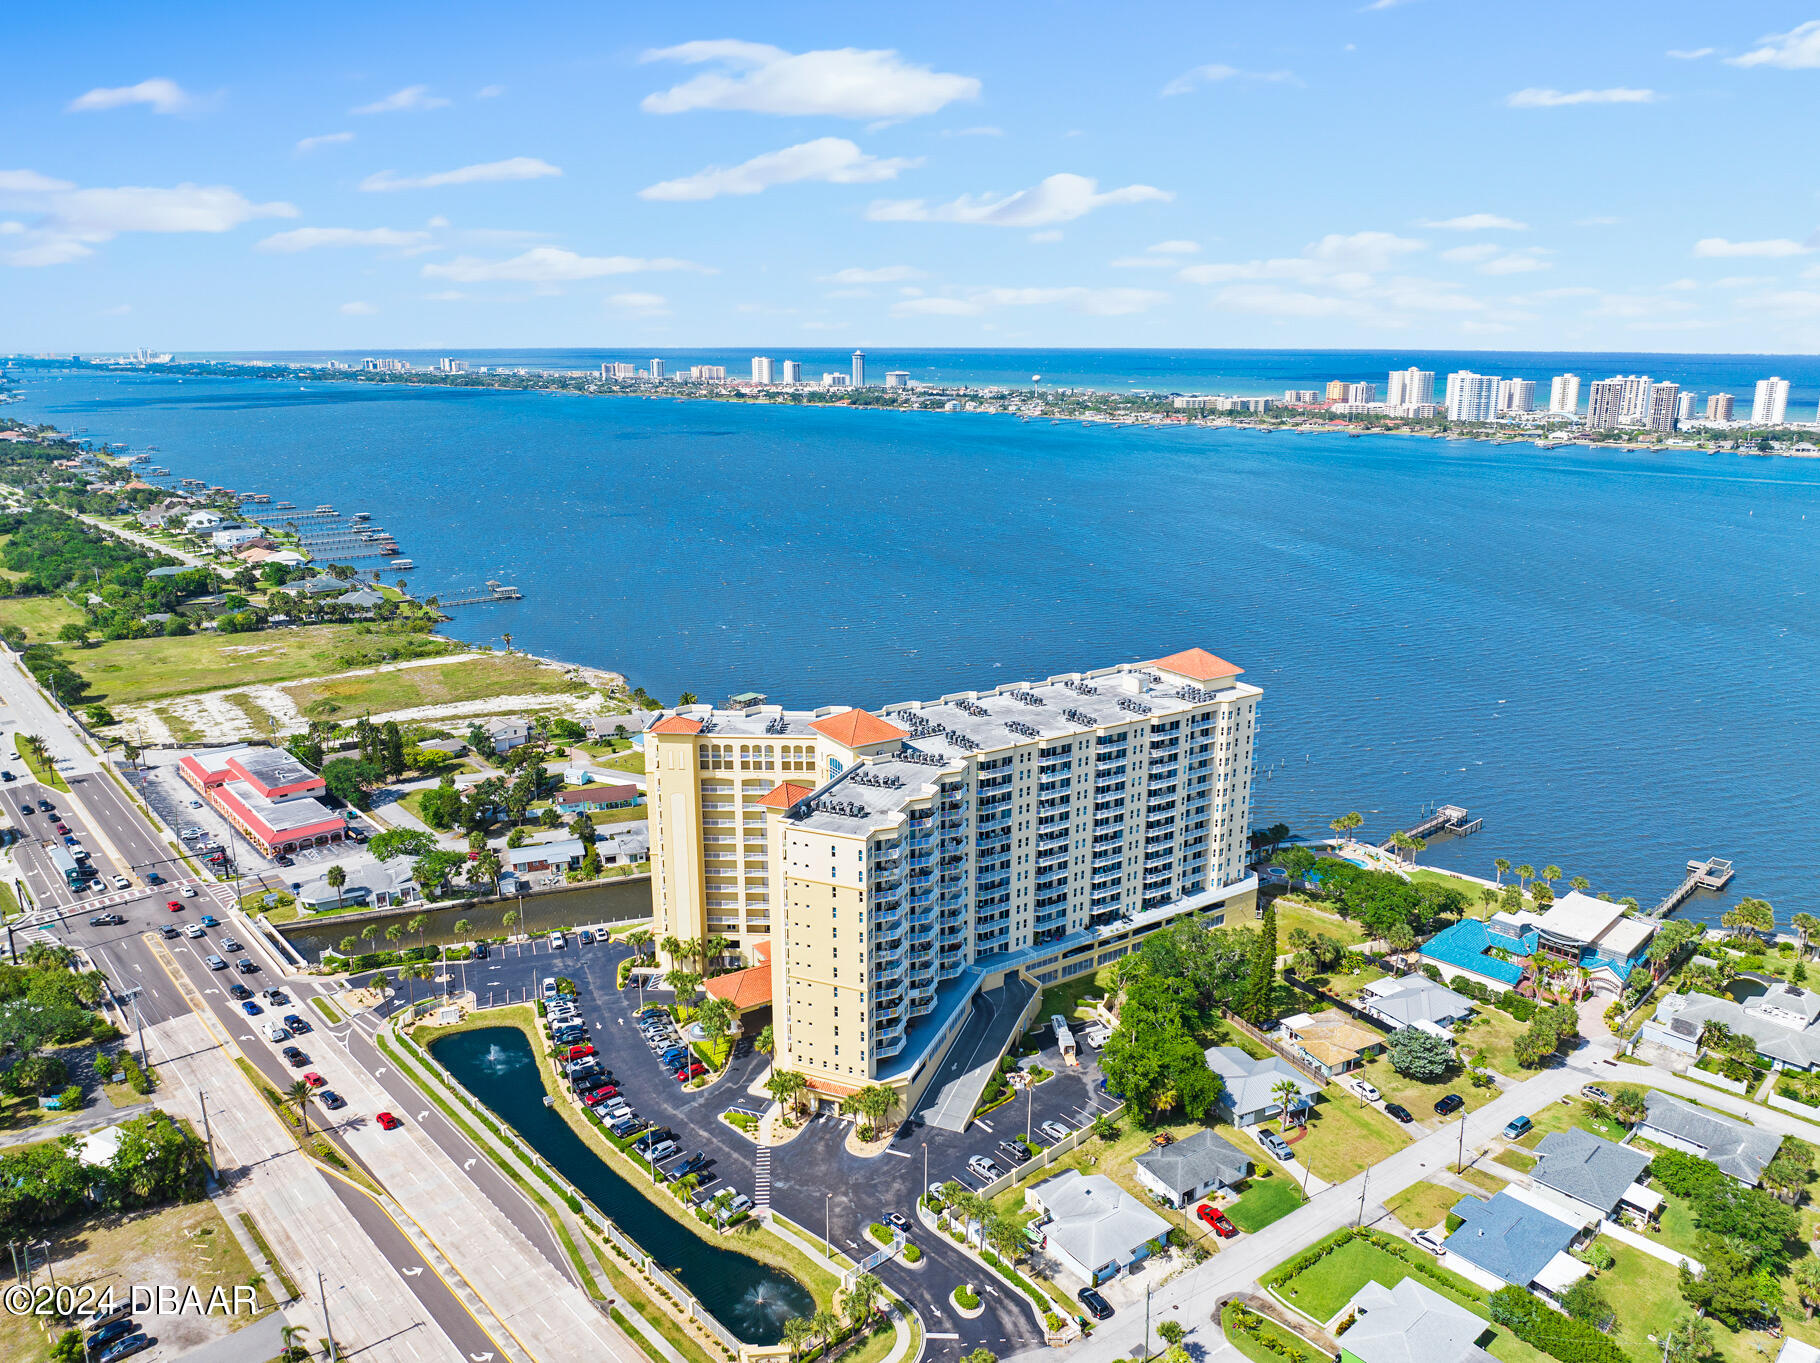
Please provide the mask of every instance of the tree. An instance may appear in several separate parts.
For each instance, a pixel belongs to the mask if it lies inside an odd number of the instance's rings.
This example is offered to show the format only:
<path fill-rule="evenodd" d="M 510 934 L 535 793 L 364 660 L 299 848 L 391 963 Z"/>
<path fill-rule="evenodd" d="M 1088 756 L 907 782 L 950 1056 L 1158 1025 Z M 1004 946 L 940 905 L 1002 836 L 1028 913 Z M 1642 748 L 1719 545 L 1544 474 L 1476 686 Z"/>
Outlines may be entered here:
<path fill-rule="evenodd" d="M 1664 1337 L 1663 1363 L 1698 1363 L 1714 1354 L 1714 1336 L 1709 1322 L 1697 1315 L 1689 1315 L 1679 1322 Z"/>
<path fill-rule="evenodd" d="M 309 1083 L 301 1078 L 292 1082 L 284 1092 L 285 1105 L 296 1107 L 303 1135 L 307 1138 L 310 1133 L 308 1113 L 308 1103 L 312 1096 L 313 1091 Z"/>
<path fill-rule="evenodd" d="M 829 1307 L 816 1310 L 811 1318 L 810 1323 L 815 1335 L 823 1341 L 825 1345 L 831 1345 L 840 1328 L 840 1318 Z"/>
<path fill-rule="evenodd" d="M 73 1328 L 62 1332 L 54 1341 L 49 1356 L 51 1363 L 84 1363 L 88 1356 L 81 1333 Z"/>
<path fill-rule="evenodd" d="M 1702 1231 L 1723 1241 L 1734 1251 L 1746 1257 L 1752 1271 L 1768 1268 L 1778 1273 L 1784 1270 L 1801 1238 L 1801 1220 L 1797 1211 L 1767 1192 L 1727 1180 L 1714 1186 L 1696 1202 L 1695 1225 Z"/>
<path fill-rule="evenodd" d="M 697 973 L 681 969 L 674 969 L 665 974 L 665 981 L 673 990 L 679 1002 L 686 1002 L 692 1000 L 701 981 L 701 976 Z"/>
<path fill-rule="evenodd" d="M 1242 1006 L 1238 1010 L 1244 1018 L 1254 1026 L 1267 1027 L 1274 1019 L 1274 995 L 1276 980 L 1277 926 L 1274 903 L 1265 908 L 1263 923 L 1255 947 Z"/>
<path fill-rule="evenodd" d="M 1792 1283 L 1798 1300 L 1803 1308 L 1806 1318 L 1812 1319 L 1816 1308 L 1820 1306 L 1820 1259 L 1810 1254 L 1797 1261 L 1792 1269 Z"/>
<path fill-rule="evenodd" d="M 889 1087 L 873 1084 L 864 1087 L 844 1101 L 843 1106 L 863 1118 L 868 1129 L 876 1130 L 882 1118 L 889 1112 L 896 1101 L 896 1095 Z"/>
<path fill-rule="evenodd" d="M 520 913 L 516 910 L 507 910 L 502 916 L 502 925 L 509 935 L 520 921 Z"/>
<path fill-rule="evenodd" d="M 456 790 L 452 776 L 445 776 L 439 785 L 424 792 L 420 799 L 419 807 L 425 822 L 435 829 L 444 830 L 451 829 L 461 816 L 463 805 L 462 795 Z"/>
<path fill-rule="evenodd" d="M 330 865 L 325 877 L 329 886 L 336 891 L 336 903 L 338 911 L 342 904 L 341 890 L 346 885 L 347 875 L 345 868 L 340 863 Z"/>
<path fill-rule="evenodd" d="M 1746 898 L 1741 900 L 1721 918 L 1722 925 L 1740 933 L 1747 931 L 1767 935 L 1775 930 L 1775 913 L 1773 907 L 1766 901 L 1759 898 Z"/>
<path fill-rule="evenodd" d="M 1723 1321 L 1734 1330 L 1740 1329 L 1748 1320 L 1773 1313 L 1780 1297 L 1775 1284 L 1752 1270 L 1749 1259 L 1723 1240 L 1708 1240 L 1703 1246 L 1704 1268 L 1698 1275 L 1691 1272 L 1684 1260 L 1679 1267 L 1678 1279 L 1681 1296 L 1697 1311 L 1702 1311 Z"/>
<path fill-rule="evenodd" d="M 807 1080 L 802 1074 L 792 1071 L 774 1071 L 765 1082 L 766 1089 L 781 1107 L 789 1108 L 797 1105 L 797 1101 L 808 1088 Z"/>
<path fill-rule="evenodd" d="M 480 854 L 470 865 L 472 873 L 492 885 L 494 893 L 498 894 L 499 882 L 504 870 L 503 862 L 497 851 L 489 847 Z"/>
<path fill-rule="evenodd" d="M 365 810 L 370 806 L 370 792 L 383 783 L 383 775 L 379 767 L 370 762 L 344 757 L 329 761 L 322 769 L 321 775 L 329 794 L 358 809 Z"/>
<path fill-rule="evenodd" d="M 1185 1327 L 1178 1321 L 1171 1319 L 1165 1319 L 1158 1324 L 1156 1332 L 1171 1347 L 1180 1346 L 1185 1336 Z"/>
<path fill-rule="evenodd" d="M 640 928 L 627 934 L 624 940 L 634 949 L 635 955 L 641 958 L 649 954 L 646 949 L 653 942 L 653 935 L 648 929 Z"/>
<path fill-rule="evenodd" d="M 1647 1119 L 1647 1096 L 1644 1090 L 1634 1085 L 1622 1085 L 1613 1092 L 1610 1110 L 1614 1118 L 1627 1125 L 1635 1125 Z"/>
<path fill-rule="evenodd" d="M 1272 1096 L 1279 1104 L 1281 1109 L 1280 1123 L 1283 1127 L 1288 1127 L 1290 1107 L 1301 1097 L 1299 1087 L 1293 1079 L 1285 1077 L 1274 1085 L 1271 1090 Z"/>
<path fill-rule="evenodd" d="M 1362 825 L 1364 817 L 1357 810 L 1342 815 L 1331 821 L 1329 826 L 1339 838 L 1344 838 L 1348 834 Z"/>
<path fill-rule="evenodd" d="M 1599 1287 L 1595 1278 L 1589 1275 L 1576 1281 L 1561 1298 L 1562 1306 L 1572 1319 L 1584 1321 L 1602 1332 L 1609 1332 L 1615 1325 L 1616 1317 L 1608 1301 Z"/>
<path fill-rule="evenodd" d="M 808 1320 L 800 1315 L 785 1319 L 781 1328 L 782 1339 L 793 1358 L 800 1353 L 813 1335 L 813 1331 Z"/>
<path fill-rule="evenodd" d="M 1502 885 L 1502 875 L 1510 873 L 1512 868 L 1510 861 L 1503 857 L 1497 857 L 1494 862 L 1497 875 L 1496 883 L 1500 888 Z"/>
<path fill-rule="evenodd" d="M 1455 1062 L 1451 1042 L 1415 1027 L 1404 1027 L 1392 1033 L 1387 1041 L 1387 1053 L 1392 1068 L 1405 1077 L 1427 1083 L 1438 1082 L 1451 1070 Z"/>
<path fill-rule="evenodd" d="M 373 835 L 368 841 L 367 850 L 378 860 L 383 862 L 402 855 L 414 858 L 435 850 L 437 845 L 435 839 L 428 834 L 416 829 L 393 829 Z M 425 798 L 435 793 L 433 789 L 425 793 Z"/>
<path fill-rule="evenodd" d="M 1556 865 L 1550 864 L 1544 867 L 1539 878 L 1545 883 L 1550 885 L 1562 877 L 1563 873 L 1562 869 Z"/>
<path fill-rule="evenodd" d="M 767 1057 L 771 1057 L 775 1053 L 776 1044 L 772 1024 L 766 1024 L 760 1031 L 754 1043 L 755 1047 L 759 1052 Z"/>
<path fill-rule="evenodd" d="M 873 1314 L 884 1289 L 880 1280 L 872 1273 L 862 1273 L 857 1275 L 847 1290 L 843 1304 L 850 1323 L 857 1326 Z"/>

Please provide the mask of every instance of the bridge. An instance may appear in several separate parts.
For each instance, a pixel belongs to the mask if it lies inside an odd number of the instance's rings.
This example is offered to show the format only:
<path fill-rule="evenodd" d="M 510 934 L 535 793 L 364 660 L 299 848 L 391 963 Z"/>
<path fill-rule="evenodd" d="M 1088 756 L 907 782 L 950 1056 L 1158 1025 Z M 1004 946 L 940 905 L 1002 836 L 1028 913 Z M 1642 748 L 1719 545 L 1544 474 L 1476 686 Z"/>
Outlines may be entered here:
<path fill-rule="evenodd" d="M 1478 831 L 1482 825 L 1482 819 L 1469 819 L 1469 812 L 1466 808 L 1449 804 L 1438 807 L 1433 813 L 1410 829 L 1404 831 L 1408 837 L 1425 838 L 1441 831 L 1460 837 L 1468 836 Z M 1394 851 L 1393 840 L 1388 839 L 1379 845 L 1383 851 Z"/>
<path fill-rule="evenodd" d="M 1722 890 L 1733 876 L 1733 865 L 1731 861 L 1715 857 L 1710 857 L 1703 860 L 1691 860 L 1686 863 L 1687 875 L 1683 881 L 1651 911 L 1650 917 L 1663 918 L 1683 903 L 1698 890 Z"/>

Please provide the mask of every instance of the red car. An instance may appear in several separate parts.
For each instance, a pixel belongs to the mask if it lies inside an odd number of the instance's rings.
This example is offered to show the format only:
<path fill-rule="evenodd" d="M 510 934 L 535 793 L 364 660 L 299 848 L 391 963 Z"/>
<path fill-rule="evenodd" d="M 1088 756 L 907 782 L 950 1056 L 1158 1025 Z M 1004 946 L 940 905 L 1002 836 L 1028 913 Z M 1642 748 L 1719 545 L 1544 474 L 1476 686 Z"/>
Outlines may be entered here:
<path fill-rule="evenodd" d="M 398 1128 L 403 1124 L 399 1118 L 387 1111 L 382 1111 L 377 1114 L 376 1119 L 381 1128 L 388 1131 Z"/>
<path fill-rule="evenodd" d="M 596 1051 L 592 1044 L 582 1043 L 567 1048 L 566 1057 L 569 1062 L 595 1055 Z"/>
<path fill-rule="evenodd" d="M 55 825 L 55 832 L 61 835 L 68 834 L 69 830 L 65 823 L 58 821 Z"/>
<path fill-rule="evenodd" d="M 608 1084 L 583 1092 L 580 1096 L 585 1103 L 592 1104 L 597 1102 L 609 1100 L 618 1096 L 620 1091 L 616 1086 Z"/>
<path fill-rule="evenodd" d="M 305 1082 L 313 1088 L 323 1086 L 326 1082 L 318 1072 L 310 1071 L 303 1076 Z"/>
<path fill-rule="evenodd" d="M 1197 1208 L 1197 1214 L 1220 1238 L 1230 1238 L 1236 1235 L 1237 1229 L 1222 1211 L 1204 1202 Z"/>
<path fill-rule="evenodd" d="M 168 910 L 173 913 L 182 911 L 183 906 L 179 900 L 171 900 L 166 902 Z"/>
<path fill-rule="evenodd" d="M 686 1083 L 691 1080 L 702 1076 L 707 1073 L 706 1067 L 699 1063 L 693 1063 L 686 1068 L 677 1070 L 675 1076 L 678 1083 Z"/>

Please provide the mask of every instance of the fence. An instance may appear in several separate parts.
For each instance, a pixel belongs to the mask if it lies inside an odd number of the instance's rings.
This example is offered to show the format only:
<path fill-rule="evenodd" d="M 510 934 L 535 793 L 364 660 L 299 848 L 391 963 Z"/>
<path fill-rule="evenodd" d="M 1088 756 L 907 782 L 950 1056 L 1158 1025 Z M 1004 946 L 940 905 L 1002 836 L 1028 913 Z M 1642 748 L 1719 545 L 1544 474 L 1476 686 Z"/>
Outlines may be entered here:
<path fill-rule="evenodd" d="M 668 1294 L 682 1314 L 699 1324 L 729 1351 L 738 1356 L 743 1343 L 698 1300 L 622 1230 L 520 1136 L 513 1127 L 479 1099 L 441 1065 L 424 1055 L 438 1082 L 460 1099 L 476 1116 L 484 1119 L 526 1164 L 538 1170 L 548 1184 L 558 1190 L 578 1217 L 593 1231 L 614 1243 L 647 1278 Z M 422 1047 L 394 1030 L 399 1043 L 423 1055 Z"/>
<path fill-rule="evenodd" d="M 858 1262 L 854 1270 L 855 1274 L 868 1272 L 895 1255 L 901 1253 L 906 1242 L 902 1231 L 894 1228 L 892 1244 L 878 1249 Z"/>
<path fill-rule="evenodd" d="M 1289 1049 L 1222 1005 L 1221 1012 L 1225 1019 L 1245 1035 L 1270 1049 L 1273 1053 L 1297 1070 L 1314 1084 L 1324 1087 L 1329 1081 L 1305 1061 L 1291 1053 Z"/>

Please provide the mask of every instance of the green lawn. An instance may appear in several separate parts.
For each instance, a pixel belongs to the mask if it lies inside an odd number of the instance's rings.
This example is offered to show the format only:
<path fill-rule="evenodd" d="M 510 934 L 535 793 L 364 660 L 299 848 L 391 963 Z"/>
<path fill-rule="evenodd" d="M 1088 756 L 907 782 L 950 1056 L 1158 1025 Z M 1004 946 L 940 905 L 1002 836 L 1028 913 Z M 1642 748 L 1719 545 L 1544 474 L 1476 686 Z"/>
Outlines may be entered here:
<path fill-rule="evenodd" d="M 1513 1145 L 1498 1154 L 1494 1158 L 1496 1162 L 1522 1172 L 1527 1172 L 1535 1166 L 1537 1159 L 1533 1154 Z"/>
<path fill-rule="evenodd" d="M 14 740 L 19 757 L 27 767 L 35 780 L 63 793 L 69 793 L 69 786 L 55 768 L 51 761 L 34 757 L 32 753 L 21 740 L 24 736 L 16 734 Z"/>
<path fill-rule="evenodd" d="M 1360 1099 L 1334 1085 L 1328 1085 L 1324 1101 L 1317 1104 L 1309 1115 L 1306 1134 L 1292 1143 L 1298 1161 L 1306 1162 L 1316 1176 L 1331 1183 L 1342 1182 L 1409 1144 L 1397 1123 L 1383 1112 L 1361 1104 Z M 1273 1130 L 1283 1130 L 1280 1120 L 1266 1123 Z"/>
<path fill-rule="evenodd" d="M 1354 1071 L 1378 1089 L 1386 1102 L 1398 1102 L 1407 1108 L 1419 1122 L 1435 1119 L 1434 1103 L 1448 1093 L 1456 1093 L 1462 1097 L 1467 1111 L 1475 1110 L 1499 1096 L 1497 1089 L 1476 1089 L 1459 1070 L 1438 1083 L 1423 1083 L 1403 1076 L 1396 1072 L 1385 1056 L 1372 1060 L 1362 1071 Z M 1451 1120 L 1459 1120 L 1456 1112 Z"/>
<path fill-rule="evenodd" d="M 1384 1205 L 1401 1224 L 1412 1230 L 1438 1226 L 1460 1199 L 1461 1194 L 1451 1188 L 1425 1181 L 1416 1183 L 1390 1199 L 1386 1199 Z"/>
<path fill-rule="evenodd" d="M 1278 1353 L 1252 1337 L 1236 1329 L 1229 1323 L 1232 1312 L 1239 1307 L 1237 1303 L 1228 1303 L 1221 1315 L 1221 1329 L 1226 1339 L 1253 1363 L 1284 1363 L 1284 1359 L 1292 1355 Z M 1298 1350 L 1309 1359 L 1316 1360 L 1324 1357 L 1323 1351 L 1310 1342 L 1257 1312 L 1260 1323 L 1257 1328 L 1261 1333 L 1288 1348 Z"/>
<path fill-rule="evenodd" d="M 1265 1178 L 1254 1177 L 1245 1191 L 1236 1202 L 1226 1209 L 1229 1217 L 1242 1231 L 1252 1232 L 1260 1230 L 1297 1209 L 1305 1200 L 1296 1184 L 1281 1175 Z"/>
<path fill-rule="evenodd" d="M 284 688 L 303 714 L 322 719 L 338 714 L 380 713 L 423 706 L 481 700 L 501 696 L 568 694 L 588 689 L 561 669 L 543 666 L 519 654 L 490 654 L 464 661 L 338 678 Z"/>
<path fill-rule="evenodd" d="M 1518 1144 L 1533 1150 L 1547 1134 L 1578 1128 L 1615 1142 L 1621 1142 L 1626 1130 L 1621 1124 L 1599 1117 L 1586 1101 L 1575 1098 L 1568 1102 L 1557 1102 L 1532 1115 L 1533 1128 L 1519 1140 Z"/>
<path fill-rule="evenodd" d="M 617 754 L 611 757 L 597 758 L 590 764 L 593 766 L 633 773 L 641 774 L 646 772 L 645 756 L 642 751 L 636 750 Z M 595 745 L 585 745 L 592 749 Z"/>
<path fill-rule="evenodd" d="M 83 612 L 60 596 L 0 597 L 0 625 L 15 625 L 24 630 L 28 643 L 55 642 L 59 628 L 68 623 L 82 623 L 85 618 Z"/>
<path fill-rule="evenodd" d="M 1488 1005 L 1480 1005 L 1459 1041 L 1461 1048 L 1477 1056 L 1488 1069 L 1507 1077 L 1522 1078 L 1529 1074 L 1516 1064 L 1513 1042 L 1529 1027 L 1511 1015 Z"/>
<path fill-rule="evenodd" d="M 1338 997 L 1350 1000 L 1356 998 L 1368 985 L 1388 977 L 1389 973 L 1373 965 L 1367 964 L 1353 974 L 1333 974 L 1326 977 L 1328 991 Z"/>
<path fill-rule="evenodd" d="M 237 635 L 197 634 L 182 637 L 104 642 L 90 649 L 65 649 L 62 656 L 87 680 L 91 700 L 122 704 L 240 686 L 273 683 L 379 665 L 387 660 L 439 655 L 456 649 L 454 641 L 370 624 L 309 626 Z"/>
<path fill-rule="evenodd" d="M 1355 945 L 1365 940 L 1365 934 L 1353 923 L 1298 899 L 1282 896 L 1275 900 L 1279 950 L 1289 952 L 1288 935 L 1296 929 L 1306 930 L 1312 935 L 1327 935 L 1345 946 Z M 1258 919 L 1251 922 L 1228 922 L 1227 926 L 1255 926 Z"/>
<path fill-rule="evenodd" d="M 1091 1010 L 1081 1005 L 1082 998 L 1104 998 L 1115 989 L 1116 966 L 1105 966 L 1094 972 L 1052 986 L 1045 990 L 1036 1018 L 1037 1025 L 1045 1025 L 1051 1015 L 1058 1013 L 1071 1020 L 1086 1020 L 1092 1016 Z"/>

